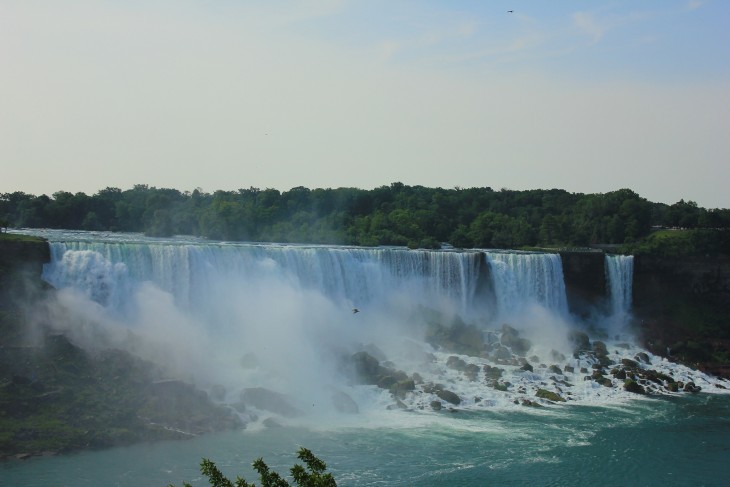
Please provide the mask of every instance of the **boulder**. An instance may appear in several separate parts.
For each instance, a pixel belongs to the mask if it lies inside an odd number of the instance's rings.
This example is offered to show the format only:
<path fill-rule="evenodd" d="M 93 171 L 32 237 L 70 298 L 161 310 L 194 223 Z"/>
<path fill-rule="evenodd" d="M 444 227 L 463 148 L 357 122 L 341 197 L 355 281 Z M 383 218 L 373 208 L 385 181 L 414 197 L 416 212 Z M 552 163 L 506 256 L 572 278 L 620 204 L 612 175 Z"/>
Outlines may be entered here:
<path fill-rule="evenodd" d="M 639 364 L 635 361 L 630 359 L 624 358 L 621 360 L 621 364 L 622 364 L 626 367 L 630 368 L 635 369 L 639 368 Z"/>
<path fill-rule="evenodd" d="M 446 366 L 452 369 L 459 371 L 464 371 L 467 365 L 465 361 L 456 356 L 451 356 L 447 359 Z"/>
<path fill-rule="evenodd" d="M 436 391 L 436 395 L 441 399 L 454 405 L 459 405 L 461 402 L 461 400 L 457 394 L 453 392 L 448 390 L 441 389 Z"/>
<path fill-rule="evenodd" d="M 533 372 L 534 370 L 533 366 L 528 362 L 525 362 L 520 368 L 521 370 L 526 371 Z"/>
<path fill-rule="evenodd" d="M 493 351 L 492 356 L 493 360 L 498 361 L 496 362 L 503 361 L 508 361 L 513 358 L 512 354 L 509 349 L 503 346 L 499 346 Z"/>
<path fill-rule="evenodd" d="M 472 381 L 476 381 L 480 370 L 479 366 L 475 364 L 468 364 L 465 369 L 464 373 L 468 379 Z"/>
<path fill-rule="evenodd" d="M 502 333 L 500 341 L 503 346 L 508 347 L 516 354 L 523 356 L 528 352 L 532 345 L 532 343 L 528 340 L 519 336 L 519 332 L 514 328 L 509 325 L 505 324 L 502 327 Z"/>
<path fill-rule="evenodd" d="M 588 336 L 585 332 L 575 330 L 569 333 L 569 339 L 573 346 L 575 352 L 590 350 L 591 348 L 590 340 Z"/>
<path fill-rule="evenodd" d="M 495 380 L 501 378 L 504 371 L 503 369 L 486 364 L 482 368 L 487 379 L 493 379 Z"/>
<path fill-rule="evenodd" d="M 440 411 L 442 408 L 442 403 L 439 401 L 433 400 L 435 401 L 431 401 L 430 405 L 432 409 L 436 411 Z"/>
<path fill-rule="evenodd" d="M 390 392 L 395 396 L 402 399 L 405 398 L 406 394 L 411 391 L 415 390 L 415 382 L 411 379 L 406 379 L 397 382 L 390 386 Z"/>
<path fill-rule="evenodd" d="M 354 370 L 355 374 L 361 383 L 366 384 L 377 384 L 379 378 L 382 373 L 382 368 L 378 360 L 366 351 L 361 351 L 351 355 L 350 362 Z"/>
<path fill-rule="evenodd" d="M 643 363 L 647 364 L 651 363 L 650 359 L 647 353 L 643 352 L 639 352 L 635 357 L 636 360 Z"/>
<path fill-rule="evenodd" d="M 536 396 L 540 398 L 545 399 L 552 402 L 566 402 L 566 400 L 561 396 L 553 391 L 549 391 L 545 389 L 539 388 L 536 393 Z"/>
<path fill-rule="evenodd" d="M 635 381 L 631 379 L 627 379 L 624 383 L 624 388 L 626 391 L 638 394 L 645 394 L 646 392 L 644 388 L 639 384 Z"/>

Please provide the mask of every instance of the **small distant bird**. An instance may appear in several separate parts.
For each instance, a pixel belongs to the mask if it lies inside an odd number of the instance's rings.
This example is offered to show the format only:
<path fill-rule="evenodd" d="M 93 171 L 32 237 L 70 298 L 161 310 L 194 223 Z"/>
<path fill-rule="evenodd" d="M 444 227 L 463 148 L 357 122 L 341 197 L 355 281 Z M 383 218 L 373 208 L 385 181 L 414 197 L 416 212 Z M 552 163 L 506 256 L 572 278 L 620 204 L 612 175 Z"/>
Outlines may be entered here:
<path fill-rule="evenodd" d="M 512 13 L 515 11 L 511 10 L 508 10 L 507 13 Z"/>
<path fill-rule="evenodd" d="M 359 313 L 359 309 L 355 308 L 353 308 L 352 311 L 353 314 Z"/>

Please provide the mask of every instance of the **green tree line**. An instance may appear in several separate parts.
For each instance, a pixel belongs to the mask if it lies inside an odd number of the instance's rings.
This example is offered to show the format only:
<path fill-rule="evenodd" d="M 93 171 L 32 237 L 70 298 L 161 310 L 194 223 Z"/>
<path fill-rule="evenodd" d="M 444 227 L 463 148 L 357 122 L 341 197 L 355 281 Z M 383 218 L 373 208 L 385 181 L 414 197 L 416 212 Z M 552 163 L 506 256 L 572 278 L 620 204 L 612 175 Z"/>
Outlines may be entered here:
<path fill-rule="evenodd" d="M 444 241 L 461 248 L 516 248 L 530 246 L 585 246 L 593 244 L 624 244 L 640 241 L 656 227 L 695 229 L 730 229 L 730 209 L 703 209 L 693 202 L 681 200 L 673 205 L 650 202 L 628 189 L 599 194 L 571 193 L 561 189 L 516 191 L 507 189 L 495 190 L 488 187 L 447 189 L 410 186 L 397 182 L 370 190 L 351 188 L 323 189 L 293 188 L 288 191 L 253 188 L 208 193 L 196 188 L 193 192 L 139 185 L 127 190 L 109 187 L 92 195 L 59 191 L 50 196 L 15 192 L 0 195 L 0 219 L 14 227 L 48 228 L 142 232 L 150 236 L 191 235 L 224 240 L 366 245 L 406 245 L 410 247 L 436 248 Z"/>

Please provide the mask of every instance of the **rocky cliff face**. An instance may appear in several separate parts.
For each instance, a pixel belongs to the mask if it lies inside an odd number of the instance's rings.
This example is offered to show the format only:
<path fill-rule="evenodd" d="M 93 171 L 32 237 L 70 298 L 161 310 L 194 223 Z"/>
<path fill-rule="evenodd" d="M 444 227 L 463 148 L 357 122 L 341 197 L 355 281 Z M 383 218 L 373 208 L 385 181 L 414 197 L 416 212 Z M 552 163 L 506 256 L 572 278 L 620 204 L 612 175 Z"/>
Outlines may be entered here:
<path fill-rule="evenodd" d="M 634 301 L 637 307 L 648 310 L 653 305 L 665 305 L 667 301 L 667 294 L 674 297 L 678 295 L 694 299 L 698 299 L 719 305 L 730 303 L 730 256 L 710 256 L 702 257 L 692 256 L 679 259 L 640 255 L 634 258 Z"/>
<path fill-rule="evenodd" d="M 27 297 L 42 286 L 39 278 L 44 264 L 50 261 L 50 249 L 48 244 L 44 239 L 10 235 L 3 235 L 0 239 L 0 308 L 10 295 L 17 297 Z"/>
<path fill-rule="evenodd" d="M 605 275 L 605 256 L 603 252 L 587 252 L 565 251 L 560 253 L 569 308 L 571 313 L 581 316 L 586 316 L 593 309 L 604 304 L 607 294 Z"/>
<path fill-rule="evenodd" d="M 644 345 L 654 353 L 672 358 L 692 366 L 701 368 L 716 375 L 730 377 L 730 256 L 690 256 L 681 258 L 639 255 L 634 258 L 633 297 L 633 313 L 636 319 L 636 329 Z M 584 317 L 592 308 L 601 307 L 607 298 L 604 264 L 604 254 L 600 252 L 561 252 L 568 301 L 571 312 Z"/>
<path fill-rule="evenodd" d="M 650 256 L 636 256 L 634 266 L 634 313 L 637 318 L 639 329 L 646 345 L 652 352 L 671 357 L 717 375 L 730 377 L 730 256 L 683 257 L 679 259 Z"/>

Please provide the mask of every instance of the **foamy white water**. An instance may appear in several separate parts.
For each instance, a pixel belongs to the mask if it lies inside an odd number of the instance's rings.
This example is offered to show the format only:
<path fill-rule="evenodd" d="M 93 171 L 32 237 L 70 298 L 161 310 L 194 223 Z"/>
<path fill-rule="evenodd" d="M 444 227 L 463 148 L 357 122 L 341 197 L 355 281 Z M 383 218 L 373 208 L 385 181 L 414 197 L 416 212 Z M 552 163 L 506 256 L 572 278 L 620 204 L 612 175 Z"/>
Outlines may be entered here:
<path fill-rule="evenodd" d="M 559 254 L 494 251 L 417 251 L 398 248 L 372 248 L 211 242 L 185 238 L 151 239 L 137 235 L 49 231 L 39 232 L 51 242 L 52 260 L 44 269 L 44 278 L 59 290 L 59 304 L 70 318 L 68 332 L 89 345 L 102 333 L 107 343 L 128 347 L 145 358 L 166 364 L 174 376 L 195 382 L 202 387 L 225 386 L 225 402 L 236 403 L 245 388 L 262 387 L 284 394 L 304 414 L 287 419 L 269 411 L 247 408 L 250 429 L 271 416 L 286 424 L 317 424 L 325 417 L 329 425 L 419 422 L 437 415 L 431 404 L 439 400 L 447 409 L 482 410 L 521 408 L 524 401 L 552 404 L 536 397 L 540 389 L 556 393 L 568 403 L 594 405 L 619 403 L 640 398 L 623 389 L 623 379 L 607 373 L 603 386 L 590 377 L 598 360 L 592 355 L 575 356 L 567 334 L 582 324 L 569 314 Z M 435 320 L 446 326 L 455 321 L 478 327 L 486 341 L 499 348 L 502 325 L 506 322 L 532 345 L 523 355 L 499 361 L 495 353 L 474 357 L 446 352 L 425 343 L 428 328 Z M 341 360 L 364 347 L 383 355 L 377 358 L 390 367 L 420 377 L 415 389 L 399 400 L 412 412 L 404 417 L 391 393 L 376 386 L 354 385 Z M 605 260 L 613 317 L 630 313 L 632 259 L 610 256 Z M 709 393 L 728 393 L 730 384 L 648 354 L 638 366 L 671 375 L 684 383 L 692 382 Z M 611 361 L 634 360 L 644 351 L 632 343 L 604 341 Z M 358 404 L 359 415 L 337 415 L 328 397 L 342 392 Z M 460 397 L 459 405 L 445 403 L 428 384 L 439 384 Z M 455 356 L 472 368 L 471 376 L 450 365 Z M 502 369 L 496 386 L 484 367 Z M 668 392 L 644 380 L 643 385 L 656 395 Z M 532 364 L 532 370 L 523 370 L 524 360 Z M 129 343 L 129 332 L 137 338 Z"/>

